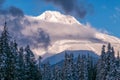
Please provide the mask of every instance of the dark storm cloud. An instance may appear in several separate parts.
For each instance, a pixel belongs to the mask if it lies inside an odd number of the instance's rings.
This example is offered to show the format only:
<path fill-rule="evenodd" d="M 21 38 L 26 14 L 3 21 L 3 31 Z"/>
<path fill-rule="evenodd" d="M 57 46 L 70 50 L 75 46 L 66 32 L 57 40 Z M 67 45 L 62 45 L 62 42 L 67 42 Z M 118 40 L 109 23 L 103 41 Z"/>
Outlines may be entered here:
<path fill-rule="evenodd" d="M 7 8 L 3 8 L 3 6 L 6 0 L 0 0 L 0 15 L 5 15 L 3 16 L 10 15 L 14 17 L 23 17 L 24 15 L 23 11 L 20 9 L 14 6 L 11 6 Z"/>
<path fill-rule="evenodd" d="M 92 13 L 93 13 L 94 8 L 92 4 L 88 3 L 88 1 L 86 0 L 44 0 L 45 2 L 52 3 L 56 6 L 60 8 L 67 14 L 71 14 L 79 17 L 80 18 L 84 18 L 87 14 Z"/>
<path fill-rule="evenodd" d="M 24 15 L 23 11 L 20 9 L 13 6 L 10 6 L 12 7 L 8 7 L 10 8 L 8 9 L 10 14 L 15 17 L 18 16 L 19 17 L 23 17 Z"/>
<path fill-rule="evenodd" d="M 42 48 L 43 48 L 47 50 L 49 45 L 50 45 L 51 41 L 49 34 L 41 28 L 38 28 L 35 34 L 34 32 L 32 36 L 25 36 L 21 34 L 22 38 L 21 40 L 21 36 L 19 42 L 20 40 L 21 44 L 25 46 L 27 44 L 31 45 L 31 47 L 35 48 L 39 48 L 37 47 Z M 34 35 L 35 35 L 35 36 L 34 37 Z"/>
<path fill-rule="evenodd" d="M 49 34 L 46 32 L 41 28 L 39 28 L 37 32 L 37 37 L 36 35 L 35 39 L 37 42 L 38 43 L 42 43 L 42 45 L 41 46 L 45 48 L 47 48 L 50 44 L 50 40 L 51 42 Z"/>
<path fill-rule="evenodd" d="M 65 12 L 69 13 L 70 12 L 74 9 L 75 4 L 74 0 L 45 0 L 48 2 L 53 2 L 57 7 L 57 5 L 61 7 L 65 10 Z"/>
<path fill-rule="evenodd" d="M 46 50 L 47 48 L 48 47 L 50 43 L 50 39 L 49 34 L 44 31 L 45 30 L 39 29 L 38 28 L 38 32 L 36 32 L 35 36 L 27 36 L 23 34 L 22 35 L 22 31 L 25 27 L 26 26 L 31 26 L 31 24 L 33 24 L 33 22 L 30 21 L 24 16 L 24 12 L 20 9 L 14 6 L 4 7 L 4 2 L 5 4 L 6 0 L 0 0 L 0 26 L 2 26 L 3 28 L 5 19 L 7 23 L 7 27 L 9 28 L 10 36 L 12 36 L 12 38 L 16 39 L 18 42 L 20 46 L 24 46 L 28 44 L 32 46 L 31 47 L 35 48 L 40 46 L 37 44 L 41 44 L 40 47 L 44 47 Z M 37 22 L 34 22 L 35 25 L 36 23 L 37 25 Z"/>

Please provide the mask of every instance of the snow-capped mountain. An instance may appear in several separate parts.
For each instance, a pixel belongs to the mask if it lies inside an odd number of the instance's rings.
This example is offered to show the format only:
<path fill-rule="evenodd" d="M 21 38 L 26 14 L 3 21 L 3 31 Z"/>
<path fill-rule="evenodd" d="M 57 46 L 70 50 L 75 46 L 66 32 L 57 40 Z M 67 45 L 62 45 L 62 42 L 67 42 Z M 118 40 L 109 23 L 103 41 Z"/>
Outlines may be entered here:
<path fill-rule="evenodd" d="M 31 48 L 32 48 L 33 52 L 39 55 L 43 56 L 43 60 L 47 58 L 48 57 L 55 55 L 62 52 L 66 50 L 87 50 L 95 52 L 98 55 L 100 55 L 102 45 L 105 44 L 105 45 L 110 42 L 114 47 L 116 51 L 118 51 L 120 47 L 120 39 L 116 37 L 106 34 L 100 32 L 88 24 L 84 25 L 78 21 L 72 16 L 68 15 L 65 15 L 59 12 L 55 11 L 47 11 L 45 12 L 39 16 L 36 17 L 32 16 L 28 16 L 26 15 L 21 21 L 16 31 L 17 31 L 14 35 L 18 40 L 16 41 L 20 42 L 19 44 L 25 45 L 30 44 Z M 13 25 L 12 23 L 8 23 L 11 28 Z M 11 32 L 13 32 L 13 28 L 10 29 L 12 29 Z M 18 29 L 19 27 L 19 31 Z M 22 37 L 22 41 L 21 39 Z"/>
<path fill-rule="evenodd" d="M 35 21 L 38 23 L 36 24 L 32 24 L 31 27 L 26 27 L 23 31 L 22 30 L 23 34 L 31 36 L 38 31 L 36 30 L 40 28 L 42 29 L 49 34 L 50 38 L 50 46 L 48 46 L 47 52 L 43 50 L 42 54 L 41 51 L 38 47 L 32 50 L 34 51 L 38 54 L 46 55 L 47 54 L 52 55 L 56 54 L 65 50 L 91 50 L 100 55 L 102 45 L 105 44 L 110 43 L 108 42 L 112 43 L 115 48 L 115 49 L 119 48 L 120 39 L 113 36 L 108 35 L 100 32 L 93 28 L 89 25 L 84 25 L 79 22 L 73 17 L 68 15 L 64 15 L 59 12 L 55 11 L 47 11 L 37 17 L 28 17 L 29 20 L 31 20 L 31 22 Z M 28 31 L 27 30 L 30 30 L 30 32 Z M 26 31 L 28 32 L 26 33 L 25 33 Z M 34 25 L 34 30 L 33 28 Z M 34 33 L 31 33 L 32 32 Z"/>
<path fill-rule="evenodd" d="M 52 22 L 60 23 L 65 24 L 74 24 L 75 23 L 80 24 L 75 18 L 69 15 L 64 15 L 59 12 L 55 11 L 45 11 L 44 13 L 37 17 L 36 18 L 36 19 L 41 20 Z"/>

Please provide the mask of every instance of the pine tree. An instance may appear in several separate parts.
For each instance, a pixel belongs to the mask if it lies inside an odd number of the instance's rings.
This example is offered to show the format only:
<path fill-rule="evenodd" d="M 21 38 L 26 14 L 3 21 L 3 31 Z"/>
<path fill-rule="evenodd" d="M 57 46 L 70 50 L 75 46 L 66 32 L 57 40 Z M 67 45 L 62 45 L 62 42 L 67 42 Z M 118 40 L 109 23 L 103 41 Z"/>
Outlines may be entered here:
<path fill-rule="evenodd" d="M 14 58 L 14 64 L 13 62 L 14 66 L 14 80 L 19 80 L 20 75 L 19 77 L 19 75 L 20 71 L 19 73 L 18 67 L 20 67 L 19 64 L 19 59 L 18 52 L 17 43 L 14 41 L 13 40 L 10 44 L 11 53 L 13 54 Z"/>
<path fill-rule="evenodd" d="M 106 80 L 120 80 L 120 66 L 119 59 L 120 61 L 119 56 L 119 52 L 117 58 L 115 59 L 114 55 L 113 57 L 114 51 L 114 49 L 112 48 L 110 60 L 110 69 L 107 76 L 106 75 Z"/>
<path fill-rule="evenodd" d="M 42 57 L 40 56 L 39 55 L 38 62 L 38 73 L 40 80 L 42 79 L 42 71 L 41 68 L 42 70 L 42 65 L 41 61 Z"/>
<path fill-rule="evenodd" d="M 38 64 L 37 66 L 36 61 L 33 53 L 30 49 L 28 45 L 25 49 L 25 50 L 22 48 L 20 48 L 19 52 L 18 50 L 17 43 L 15 41 L 11 41 L 8 31 L 6 24 L 6 23 L 5 21 L 5 25 L 3 30 L 1 34 L 0 41 L 0 80 L 28 80 L 26 79 L 33 80 L 42 80 L 41 76 L 40 71 L 38 68 Z M 23 54 L 26 53 L 25 55 Z"/>
<path fill-rule="evenodd" d="M 40 56 L 39 55 L 38 62 L 38 68 L 41 72 L 41 61 L 42 57 Z"/>
<path fill-rule="evenodd" d="M 77 59 L 76 70 L 76 78 L 77 76 L 76 80 L 83 80 L 84 74 L 83 69 L 84 65 L 83 60 L 80 56 L 80 54 Z"/>
<path fill-rule="evenodd" d="M 93 62 L 93 57 L 88 54 L 87 59 L 87 65 L 88 75 L 88 79 L 90 80 L 94 80 L 95 71 L 94 67 L 95 69 Z"/>
<path fill-rule="evenodd" d="M 45 64 L 43 64 L 42 79 L 43 80 L 51 80 L 52 76 L 50 65 L 49 61 Z"/>
<path fill-rule="evenodd" d="M 105 45 L 103 45 L 100 58 L 98 61 L 97 65 L 96 69 L 97 68 L 96 80 L 105 80 L 106 74 L 107 74 L 106 65 L 106 58 Z"/>
<path fill-rule="evenodd" d="M 5 80 L 14 80 L 14 67 L 15 69 L 14 64 L 15 58 L 13 53 L 11 52 L 10 43 L 10 37 L 7 29 L 6 22 L 5 23 L 4 29 L 1 36 L 1 44 L 2 42 L 1 47 L 2 53 L 4 56 L 3 62 L 4 60 L 3 64 L 4 62 L 4 68 L 6 68 L 2 70 L 5 70 L 2 72 L 5 72 L 4 75 L 3 75 Z"/>
<path fill-rule="evenodd" d="M 119 51 L 117 56 L 116 63 L 116 68 L 117 66 L 116 73 L 116 80 L 120 80 L 120 56 Z"/>
<path fill-rule="evenodd" d="M 5 63 L 6 59 L 6 55 L 7 54 L 3 53 L 3 45 L 1 37 L 0 38 L 0 79 L 3 80 L 4 80 L 6 75 L 5 76 L 6 71 L 5 73 L 6 69 L 6 64 Z"/>
<path fill-rule="evenodd" d="M 25 80 L 25 62 L 24 57 L 25 57 L 24 55 L 24 51 L 23 47 L 21 47 L 18 52 L 18 64 L 16 65 L 18 65 L 17 69 L 18 75 L 18 80 Z"/>
<path fill-rule="evenodd" d="M 73 59 L 74 57 L 72 53 L 70 55 L 65 52 L 65 58 L 63 68 L 63 79 L 66 80 L 74 80 L 75 76 L 75 72 L 73 71 L 75 71 L 74 67 L 74 63 Z"/>
<path fill-rule="evenodd" d="M 76 80 L 88 80 L 89 76 L 88 75 L 88 66 L 87 57 L 84 55 L 83 54 L 81 58 L 80 55 L 79 55 L 77 59 L 77 62 L 76 67 L 77 65 L 76 69 L 77 67 L 76 73 L 77 71 L 77 76 Z"/>
<path fill-rule="evenodd" d="M 65 56 L 64 63 L 62 69 L 62 79 L 64 80 L 68 80 L 69 75 L 68 77 L 69 72 L 68 74 L 68 70 L 69 62 L 68 64 L 69 60 L 69 54 L 68 56 L 67 52 L 65 52 Z"/>
<path fill-rule="evenodd" d="M 70 75 L 69 80 L 74 80 L 75 78 L 75 68 L 74 64 L 75 66 L 74 61 L 74 57 L 72 52 L 70 55 L 69 68 L 68 66 L 69 70 L 68 68 L 69 72 L 69 77 Z"/>
<path fill-rule="evenodd" d="M 96 75 L 97 80 L 119 80 L 120 78 L 120 77 L 117 76 L 120 75 L 120 73 L 118 72 L 120 72 L 117 66 L 119 64 L 116 64 L 116 60 L 114 54 L 115 54 L 113 46 L 112 48 L 110 43 L 109 42 L 107 51 L 106 53 L 104 49 L 101 51 L 105 53 L 105 55 L 101 55 L 101 59 L 100 59 L 98 64 L 96 65 L 98 65 L 97 68 L 97 77 Z"/>
<path fill-rule="evenodd" d="M 117 67 L 120 67 L 120 53 L 118 51 L 117 55 L 116 62 Z"/>
<path fill-rule="evenodd" d="M 37 67 L 35 58 L 33 52 L 31 51 L 29 46 L 28 45 L 25 49 L 26 54 L 25 57 L 25 73 L 26 77 L 25 75 L 25 80 L 41 80 L 41 75 L 39 73 L 38 67 Z"/>
<path fill-rule="evenodd" d="M 62 76 L 60 67 L 56 66 L 55 67 L 53 70 L 52 75 L 52 80 L 62 80 Z"/>
<path fill-rule="evenodd" d="M 83 59 L 83 63 L 84 67 L 83 68 L 84 72 L 83 70 L 84 74 L 83 80 L 88 80 L 88 72 L 87 63 L 87 59 L 85 55 L 84 54 L 82 58 Z"/>
<path fill-rule="evenodd" d="M 109 68 L 107 72 L 108 72 L 106 76 L 106 80 L 116 80 L 116 71 L 117 67 L 115 61 L 114 52 L 114 48 L 112 46 L 111 50 L 112 51 L 108 50 L 108 56 L 109 54 L 108 59 L 110 61 L 106 61 L 110 64 L 108 64 L 108 68 Z M 109 46 L 109 45 L 108 44 L 108 46 Z M 110 48 L 109 47 L 109 49 L 110 49 Z"/>

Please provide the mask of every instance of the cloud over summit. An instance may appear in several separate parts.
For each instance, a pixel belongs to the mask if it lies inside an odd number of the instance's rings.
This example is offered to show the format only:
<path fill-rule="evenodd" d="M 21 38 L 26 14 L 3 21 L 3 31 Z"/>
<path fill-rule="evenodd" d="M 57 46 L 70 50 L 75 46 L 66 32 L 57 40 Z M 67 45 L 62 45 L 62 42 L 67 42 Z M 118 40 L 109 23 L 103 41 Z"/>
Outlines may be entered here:
<path fill-rule="evenodd" d="M 84 18 L 86 15 L 91 14 L 94 12 L 94 7 L 90 2 L 89 4 L 88 0 L 44 0 L 44 1 L 49 3 L 53 3 L 54 6 L 56 6 L 61 9 L 67 14 L 74 15 L 80 18 Z"/>

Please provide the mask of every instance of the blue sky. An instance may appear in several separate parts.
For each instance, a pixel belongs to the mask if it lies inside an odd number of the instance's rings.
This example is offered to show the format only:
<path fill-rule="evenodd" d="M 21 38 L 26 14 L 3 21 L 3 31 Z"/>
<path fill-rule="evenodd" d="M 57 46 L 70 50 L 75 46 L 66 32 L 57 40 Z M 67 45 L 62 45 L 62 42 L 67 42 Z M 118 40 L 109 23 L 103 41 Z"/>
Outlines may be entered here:
<path fill-rule="evenodd" d="M 77 18 L 80 22 L 84 24 L 88 23 L 90 24 L 97 29 L 99 29 L 104 32 L 105 31 L 110 33 L 108 34 L 111 34 L 120 38 L 120 0 L 85 0 L 88 2 L 92 4 L 94 8 L 94 11 L 92 13 L 87 15 L 83 18 L 78 18 L 77 16 Z M 22 11 L 23 9 L 24 14 L 27 15 L 37 16 L 44 12 L 44 11 L 49 10 L 56 10 L 61 12 L 64 13 L 64 11 L 59 8 L 51 3 L 46 3 L 41 0 L 6 0 L 4 7 L 13 6 L 15 6 L 21 9 Z"/>

